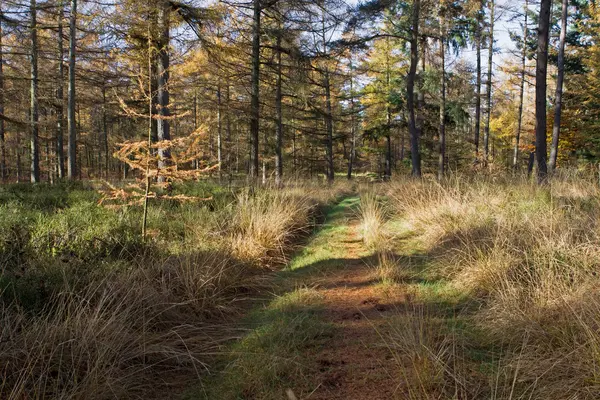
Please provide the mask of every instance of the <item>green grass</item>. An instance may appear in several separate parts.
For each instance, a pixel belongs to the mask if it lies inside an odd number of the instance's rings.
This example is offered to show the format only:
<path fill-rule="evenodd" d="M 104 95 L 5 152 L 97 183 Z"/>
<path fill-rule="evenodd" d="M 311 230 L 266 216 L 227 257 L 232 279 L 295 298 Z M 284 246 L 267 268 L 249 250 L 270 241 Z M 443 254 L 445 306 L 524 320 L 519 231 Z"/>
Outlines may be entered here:
<path fill-rule="evenodd" d="M 359 197 L 345 197 L 340 201 L 330 206 L 326 207 L 324 211 L 325 217 L 325 221 L 316 231 L 309 242 L 295 255 L 287 266 L 287 270 L 293 271 L 305 268 L 310 266 L 325 269 L 332 267 L 336 267 L 340 260 L 346 257 L 346 248 L 340 244 L 342 240 L 348 236 L 349 228 L 345 223 L 349 215 L 355 212 L 356 208 L 360 203 Z"/>
<path fill-rule="evenodd" d="M 358 197 L 347 197 L 323 209 L 324 222 L 317 228 L 306 246 L 296 253 L 287 267 L 275 276 L 275 286 L 280 294 L 265 305 L 251 313 L 241 325 L 251 328 L 248 333 L 227 348 L 220 374 L 204 381 L 204 386 L 189 393 L 188 399 L 269 399 L 278 400 L 286 398 L 286 390 L 292 388 L 297 397 L 302 398 L 319 385 L 311 380 L 315 367 L 310 356 L 312 349 L 318 349 L 332 336 L 333 326 L 322 319 L 321 293 L 311 288 L 303 286 L 303 282 L 312 280 L 318 274 L 330 272 L 335 268 L 342 267 L 346 249 L 342 242 L 348 237 L 350 228 L 345 224 L 359 202 Z"/>
<path fill-rule="evenodd" d="M 262 188 L 250 193 L 242 188 L 232 190 L 207 182 L 174 185 L 172 193 L 211 199 L 206 201 L 185 203 L 153 199 L 149 200 L 148 235 L 144 241 L 141 234 L 142 207 L 134 204 L 111 207 L 97 204 L 102 195 L 93 188 L 93 182 L 87 185 L 7 185 L 0 187 L 0 350 L 0 398 L 77 397 L 94 398 L 110 392 L 115 397 L 125 397 L 134 391 L 141 397 L 157 388 L 204 374 L 207 363 L 213 361 L 216 350 L 236 332 L 230 324 L 266 287 L 265 271 L 278 266 L 294 242 L 309 231 L 317 202 L 333 197 L 315 189 L 290 187 L 282 190 Z M 298 370 L 296 353 L 304 343 L 314 342 L 329 329 L 318 317 L 318 299 L 310 297 L 308 290 L 303 289 L 285 294 L 253 316 L 252 333 L 239 343 L 235 352 L 247 354 L 249 358 L 239 360 L 241 369 L 251 371 L 251 365 L 261 366 L 261 355 L 273 354 L 264 378 L 292 376 Z M 242 259 L 240 250 L 257 248 L 261 250 Z"/>
<path fill-rule="evenodd" d="M 312 289 L 300 288 L 275 298 L 267 305 L 249 316 L 246 324 L 254 327 L 245 337 L 231 345 L 227 351 L 228 355 L 222 372 L 205 380 L 203 386 L 189 393 L 185 398 L 192 399 L 284 399 L 286 390 L 292 387 L 299 396 L 311 388 L 310 372 L 312 371 L 312 360 L 307 356 L 312 348 L 317 349 L 331 336 L 332 326 L 321 319 L 321 307 L 319 293 Z"/>

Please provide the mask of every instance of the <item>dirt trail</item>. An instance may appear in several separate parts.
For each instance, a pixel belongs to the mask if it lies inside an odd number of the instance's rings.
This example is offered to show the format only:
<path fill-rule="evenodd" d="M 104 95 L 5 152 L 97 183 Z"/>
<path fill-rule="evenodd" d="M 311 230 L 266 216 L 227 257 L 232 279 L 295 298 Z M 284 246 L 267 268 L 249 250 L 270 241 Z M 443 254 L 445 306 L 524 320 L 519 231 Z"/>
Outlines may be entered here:
<path fill-rule="evenodd" d="M 316 351 L 312 358 L 316 360 L 318 372 L 315 381 L 319 385 L 308 399 L 390 399 L 395 397 L 394 379 L 389 378 L 395 367 L 389 350 L 380 335 L 385 335 L 387 327 L 384 319 L 396 310 L 396 305 L 404 302 L 403 294 L 399 291 L 384 297 L 374 273 L 374 258 L 365 248 L 361 239 L 359 223 L 354 211 L 349 207 L 330 221 L 331 225 L 341 224 L 346 228 L 325 238 L 325 242 L 344 254 L 341 264 L 331 271 L 324 270 L 326 275 L 312 282 L 322 295 L 324 310 L 324 318 L 335 326 L 333 337 L 320 351 Z"/>

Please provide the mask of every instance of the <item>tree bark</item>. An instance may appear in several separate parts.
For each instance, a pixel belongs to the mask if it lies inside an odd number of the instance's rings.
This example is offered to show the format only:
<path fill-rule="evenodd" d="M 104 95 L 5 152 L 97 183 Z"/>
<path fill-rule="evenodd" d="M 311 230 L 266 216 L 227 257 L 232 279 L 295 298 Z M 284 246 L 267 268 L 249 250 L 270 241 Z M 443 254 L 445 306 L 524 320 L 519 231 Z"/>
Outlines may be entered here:
<path fill-rule="evenodd" d="M 326 138 L 327 179 L 329 183 L 333 182 L 335 177 L 333 155 L 333 121 L 331 97 L 330 76 L 329 68 L 325 64 L 324 71 L 324 79 L 323 83 L 325 91 L 325 116 Z M 322 21 L 322 32 L 321 32 L 323 43 L 323 55 L 328 55 L 326 32 L 324 11 L 323 10 Z"/>
<path fill-rule="evenodd" d="M 58 28 L 58 33 L 57 37 L 58 45 L 58 83 L 56 95 L 57 104 L 56 107 L 56 116 L 57 120 L 56 125 L 56 138 L 55 142 L 56 150 L 57 174 L 59 179 L 65 179 L 64 148 L 64 89 L 64 65 L 63 30 L 64 8 L 62 0 L 59 3 Z"/>
<path fill-rule="evenodd" d="M 329 74 L 328 67 L 325 67 L 324 78 L 326 109 L 325 121 L 326 127 L 326 145 L 327 167 L 327 179 L 329 183 L 333 182 L 335 174 L 334 172 L 333 153 L 333 125 L 332 108 L 331 97 L 330 78 Z"/>
<path fill-rule="evenodd" d="M 252 60 L 251 83 L 251 104 L 250 127 L 250 156 L 249 175 L 250 179 L 254 181 L 258 178 L 259 166 L 259 129 L 260 105 L 259 101 L 260 91 L 259 85 L 260 73 L 260 43 L 261 21 L 261 7 L 260 0 L 253 0 L 253 16 L 252 39 Z"/>
<path fill-rule="evenodd" d="M 169 68 L 170 64 L 169 48 L 170 40 L 170 5 L 165 1 L 161 3 L 158 14 L 158 27 L 159 33 L 157 61 L 157 92 L 158 108 L 157 112 L 158 116 L 157 121 L 157 138 L 159 142 L 171 140 L 170 129 L 170 108 L 170 91 L 169 86 L 170 72 Z M 158 182 L 165 182 L 165 176 L 160 174 L 160 170 L 167 168 L 171 157 L 168 148 L 164 147 L 158 147 Z"/>
<path fill-rule="evenodd" d="M 231 130 L 231 119 L 230 115 L 231 111 L 230 104 L 230 85 L 228 80 L 226 87 L 226 116 L 225 114 L 226 120 L 226 135 L 225 139 L 226 147 L 226 162 L 228 173 L 231 176 L 232 169 L 231 164 L 231 150 L 232 145 Z"/>
<path fill-rule="evenodd" d="M 536 69 L 536 151 L 537 173 L 537 180 L 539 184 L 545 183 L 547 179 L 547 142 L 546 130 L 547 126 L 546 103 L 547 79 L 548 46 L 549 44 L 549 29 L 551 5 L 551 0 L 541 0 L 539 19 L 538 34 L 537 62 Z"/>
<path fill-rule="evenodd" d="M 6 159 L 5 127 L 5 124 L 4 120 L 0 120 L 0 181 L 5 182 L 8 177 L 8 173 Z M 3 63 L 3 44 L 2 40 L 3 38 L 2 21 L 0 18 L 0 114 L 4 115 L 4 86 Z M 0 16 L 4 15 L 0 7 Z"/>
<path fill-rule="evenodd" d="M 103 103 L 102 108 L 102 126 L 103 136 L 104 158 L 104 164 L 105 179 L 108 179 L 109 175 L 109 164 L 110 166 L 109 159 L 110 161 L 109 154 L 108 133 L 107 118 L 107 112 L 106 107 L 107 109 L 106 92 L 106 84 L 107 83 L 103 82 L 102 89 L 102 99 Z"/>
<path fill-rule="evenodd" d="M 520 140 L 522 128 L 524 101 L 525 80 L 526 70 L 527 41 L 528 31 L 528 0 L 525 0 L 525 4 L 524 9 L 525 11 L 523 33 L 523 47 L 521 57 L 521 78 L 520 87 L 519 104 L 518 117 L 517 130 L 515 138 L 515 143 L 513 155 L 513 167 L 514 171 L 518 171 L 519 152 Z"/>
<path fill-rule="evenodd" d="M 567 27 L 568 9 L 568 0 L 562 0 L 561 26 L 561 30 L 559 42 L 559 47 L 557 67 L 557 77 L 555 97 L 554 119 L 552 141 L 549 164 L 549 170 L 552 174 L 556 167 L 559 148 L 559 142 L 561 119 L 563 89 L 565 66 L 565 47 Z"/>
<path fill-rule="evenodd" d="M 38 73 L 38 63 L 37 12 L 37 7 L 36 0 L 31 0 L 30 5 L 31 20 L 30 21 L 30 43 L 31 47 L 30 52 L 31 83 L 30 90 L 30 156 L 31 160 L 30 179 L 31 183 L 36 183 L 40 181 L 39 155 L 39 109 L 38 86 L 39 82 Z"/>
<path fill-rule="evenodd" d="M 68 164 L 67 173 L 70 180 L 76 179 L 77 175 L 77 167 L 76 156 L 77 146 L 76 111 L 75 107 L 76 103 L 75 73 L 76 59 L 76 28 L 77 6 L 77 0 L 71 0 L 71 6 L 69 24 L 69 56 L 68 73 L 69 77 L 68 88 L 68 106 L 67 110 L 68 130 Z"/>
<path fill-rule="evenodd" d="M 487 109 L 487 114 L 484 132 L 484 158 L 486 164 L 489 158 L 490 125 L 492 109 L 492 88 L 493 66 L 493 55 L 495 15 L 495 4 L 494 0 L 490 0 L 490 28 L 488 48 L 488 67 L 486 87 L 487 87 L 486 93 Z"/>
<path fill-rule="evenodd" d="M 446 98 L 446 79 L 445 75 L 446 71 L 445 60 L 445 21 L 443 15 L 444 10 L 440 10 L 440 49 L 441 71 L 441 77 L 440 82 L 441 88 L 441 92 L 439 112 L 439 140 L 438 175 L 438 180 L 442 180 L 444 176 L 445 172 L 446 144 L 446 129 L 445 120 Z"/>
<path fill-rule="evenodd" d="M 352 54 L 350 56 L 350 101 L 351 123 L 351 132 L 350 149 L 349 153 L 348 162 L 347 179 L 350 180 L 352 179 L 353 168 L 355 160 L 356 154 L 356 131 L 355 110 L 354 87 L 354 72 Z"/>
<path fill-rule="evenodd" d="M 221 84 L 221 80 L 219 76 L 217 86 L 217 157 L 219 177 L 220 179 L 222 176 L 222 161 L 223 163 L 222 154 L 222 103 Z"/>
<path fill-rule="evenodd" d="M 275 181 L 277 186 L 281 186 L 283 174 L 283 159 L 282 155 L 283 135 L 282 104 L 282 63 L 281 48 L 282 42 L 281 38 L 282 32 L 282 27 L 280 22 L 279 24 L 276 45 L 276 92 L 275 96 L 276 128 L 275 159 Z"/>
<path fill-rule="evenodd" d="M 409 115 L 409 122 L 410 140 L 412 167 L 412 175 L 415 177 L 421 177 L 421 162 L 419 148 L 420 132 L 417 127 L 415 115 L 414 92 L 414 87 L 417 67 L 419 59 L 418 48 L 419 32 L 420 0 L 414 0 L 412 14 L 412 24 L 410 45 L 411 49 L 409 73 L 407 79 L 407 104 Z"/>
<path fill-rule="evenodd" d="M 484 0 L 481 0 L 480 5 L 480 9 L 477 15 L 477 26 L 475 31 L 476 53 L 476 94 L 475 117 L 475 130 L 474 134 L 475 154 L 475 158 L 478 159 L 479 155 L 479 148 L 481 124 L 481 97 L 482 75 L 481 50 L 482 44 L 482 22 L 484 10 Z"/>
<path fill-rule="evenodd" d="M 385 155 L 384 176 L 384 180 L 388 182 L 391 178 L 392 172 L 392 154 L 391 131 L 392 120 L 391 119 L 391 108 L 390 104 L 391 86 L 391 64 L 388 51 L 386 54 L 386 114 L 386 151 Z M 389 48 L 389 38 L 385 38 L 388 44 L 388 50 Z"/>

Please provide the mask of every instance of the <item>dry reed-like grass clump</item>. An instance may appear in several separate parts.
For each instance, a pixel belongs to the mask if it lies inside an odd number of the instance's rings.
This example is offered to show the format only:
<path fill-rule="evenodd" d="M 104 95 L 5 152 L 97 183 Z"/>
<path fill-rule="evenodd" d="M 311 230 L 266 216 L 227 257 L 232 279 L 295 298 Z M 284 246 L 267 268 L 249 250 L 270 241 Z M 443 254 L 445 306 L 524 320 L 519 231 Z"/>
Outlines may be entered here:
<path fill-rule="evenodd" d="M 235 336 L 230 323 L 243 301 L 265 285 L 254 266 L 263 266 L 282 259 L 292 238 L 308 228 L 316 204 L 309 191 L 290 190 L 273 190 L 266 188 L 251 194 L 242 192 L 233 203 L 225 196 L 215 199 L 212 204 L 184 205 L 154 204 L 149 215 L 150 229 L 157 233 L 144 243 L 138 239 L 137 209 L 113 210 L 96 209 L 88 200 L 83 210 L 79 202 L 67 206 L 64 211 L 51 210 L 32 219 L 24 229 L 33 229 L 34 234 L 25 235 L 27 251 L 22 254 L 24 261 L 20 268 L 14 263 L 0 271 L 0 399 L 45 398 L 67 399 L 146 398 L 165 398 L 190 386 L 189 381 L 200 377 L 220 350 L 220 346 Z M 127 257 L 122 256 L 123 252 L 107 251 L 94 243 L 108 243 L 108 239 L 119 243 L 128 238 Z M 12 229 L 12 220 L 0 226 L 0 231 Z M 76 235 L 79 241 L 64 241 Z"/>
<path fill-rule="evenodd" d="M 510 388 L 495 387 L 495 393 L 505 393 L 499 398 L 536 398 L 553 399 L 576 398 L 596 398 L 600 397 L 599 363 L 600 323 L 599 269 L 600 265 L 600 213 L 599 190 L 593 183 L 578 177 L 567 180 L 555 179 L 549 187 L 541 188 L 526 182 L 450 181 L 443 185 L 429 182 L 403 182 L 390 190 L 390 196 L 397 211 L 420 236 L 425 252 L 431 255 L 435 266 L 454 288 L 467 293 L 481 304 L 478 312 L 468 318 L 481 332 L 480 341 L 503 351 L 497 374 L 508 377 L 504 383 Z"/>
<path fill-rule="evenodd" d="M 273 262 L 285 262 L 285 248 L 292 238 L 306 231 L 310 224 L 310 218 L 316 204 L 308 195 L 304 195 L 284 190 L 285 191 L 262 192 L 254 193 L 247 191 L 238 196 L 231 218 L 229 233 L 230 246 L 234 255 L 241 260 L 257 265 L 267 266 Z"/>

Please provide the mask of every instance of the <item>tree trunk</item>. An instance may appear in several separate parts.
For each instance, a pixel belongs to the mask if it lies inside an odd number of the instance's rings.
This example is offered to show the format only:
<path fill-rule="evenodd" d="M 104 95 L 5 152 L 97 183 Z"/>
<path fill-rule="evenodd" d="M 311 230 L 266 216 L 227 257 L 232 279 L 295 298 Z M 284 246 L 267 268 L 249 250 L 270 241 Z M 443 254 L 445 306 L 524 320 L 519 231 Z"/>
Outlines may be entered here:
<path fill-rule="evenodd" d="M 529 154 L 528 160 L 527 173 L 527 177 L 530 178 L 535 164 L 535 151 L 531 151 Z"/>
<path fill-rule="evenodd" d="M 536 76 L 536 147 L 537 179 L 539 184 L 545 183 L 547 179 L 547 143 L 546 130 L 547 126 L 546 103 L 547 77 L 548 48 L 549 42 L 549 33 L 550 13 L 552 4 L 551 0 L 541 0 L 539 19 Z"/>
<path fill-rule="evenodd" d="M 194 89 L 193 108 L 193 122 L 194 132 L 196 135 L 198 128 L 198 100 L 197 89 Z M 199 158 L 198 160 L 199 155 L 198 152 L 195 152 L 195 156 L 192 162 L 192 165 L 194 169 L 198 170 L 199 168 Z"/>
<path fill-rule="evenodd" d="M 157 92 L 158 108 L 157 112 L 158 116 L 157 121 L 157 138 L 159 142 L 163 141 L 167 141 L 171 139 L 170 130 L 170 108 L 169 110 L 170 102 L 169 83 L 170 73 L 169 69 L 170 61 L 169 51 L 170 37 L 170 6 L 166 1 L 161 4 L 158 14 L 158 30 L 159 38 L 158 42 L 157 69 Z M 166 169 L 169 165 L 170 157 L 170 151 L 165 147 L 158 147 L 158 182 L 165 182 L 165 176 L 160 174 L 160 170 Z"/>
<path fill-rule="evenodd" d="M 486 164 L 489 158 L 490 125 L 492 109 L 492 87 L 493 65 L 493 55 L 495 15 L 495 4 L 494 0 L 491 0 L 490 5 L 490 28 L 488 48 L 488 69 L 486 86 L 487 86 L 486 94 L 487 98 L 487 114 L 486 123 L 484 131 L 484 158 Z"/>
<path fill-rule="evenodd" d="M 283 133 L 282 108 L 282 86 L 281 43 L 282 28 L 281 23 L 279 23 L 276 46 L 276 92 L 275 97 L 276 105 L 275 103 L 276 119 L 276 135 L 275 158 L 275 181 L 277 186 L 281 186 L 283 174 L 283 159 L 282 155 Z"/>
<path fill-rule="evenodd" d="M 421 39 L 421 75 L 417 75 L 419 88 L 418 87 L 417 102 L 417 109 L 416 122 L 420 137 L 421 138 L 425 136 L 424 132 L 425 132 L 424 126 L 426 105 L 425 102 L 425 86 L 426 64 L 426 38 L 424 35 Z"/>
<path fill-rule="evenodd" d="M 260 91 L 259 87 L 260 71 L 260 43 L 261 21 L 261 9 L 260 0 L 253 0 L 253 16 L 252 39 L 252 60 L 251 83 L 251 105 L 250 128 L 250 156 L 249 175 L 250 179 L 254 181 L 258 178 L 259 164 L 259 119 L 260 115 L 259 102 Z"/>
<path fill-rule="evenodd" d="M 384 180 L 388 182 L 391 178 L 392 172 L 391 170 L 392 166 L 392 154 L 391 131 L 391 127 L 392 123 L 391 118 L 391 107 L 389 102 L 390 100 L 389 98 L 391 94 L 391 68 L 389 56 L 389 52 L 386 52 L 386 90 L 387 94 L 386 105 L 386 151 L 385 155 L 384 176 Z M 389 48 L 389 38 L 385 38 L 388 43 L 388 50 Z"/>
<path fill-rule="evenodd" d="M 513 168 L 515 172 L 518 170 L 519 153 L 519 149 L 522 126 L 523 115 L 525 82 L 526 68 L 527 43 L 528 29 L 528 0 L 525 0 L 525 11 L 523 33 L 523 46 L 521 58 L 521 78 L 520 87 L 519 104 L 518 117 L 517 130 L 515 138 L 515 143 L 513 155 Z"/>
<path fill-rule="evenodd" d="M 480 7 L 477 17 L 477 26 L 475 31 L 476 53 L 476 95 L 475 118 L 475 130 L 474 134 L 475 154 L 477 160 L 479 156 L 479 150 L 481 115 L 481 97 L 482 75 L 481 50 L 482 44 L 482 22 L 484 10 L 484 1 L 481 0 Z"/>
<path fill-rule="evenodd" d="M 22 182 L 23 178 L 22 164 L 21 155 L 22 151 L 21 146 L 22 146 L 21 141 L 21 136 L 19 131 L 16 131 L 15 138 L 16 142 L 15 157 L 16 182 L 18 183 Z"/>
<path fill-rule="evenodd" d="M 559 146 L 559 141 L 561 120 L 561 116 L 563 89 L 565 64 L 565 47 L 567 27 L 568 7 L 568 0 L 562 0 L 561 29 L 559 44 L 559 49 L 557 67 L 557 77 L 555 97 L 554 122 L 549 164 L 549 170 L 551 174 L 556 169 Z"/>
<path fill-rule="evenodd" d="M 58 83 L 56 95 L 57 104 L 56 107 L 56 116 L 57 120 L 56 127 L 56 138 L 55 142 L 56 150 L 57 174 L 59 179 L 65 179 L 64 148 L 64 144 L 63 140 L 64 136 L 64 66 L 63 30 L 64 8 L 62 0 L 59 3 L 58 28 L 58 33 L 57 37 L 58 45 Z"/>
<path fill-rule="evenodd" d="M 219 76 L 217 86 L 217 157 L 219 177 L 220 179 L 222 176 L 222 161 L 223 163 L 222 154 L 222 113 L 221 84 L 221 80 Z"/>
<path fill-rule="evenodd" d="M 446 98 L 446 79 L 445 75 L 446 71 L 445 64 L 445 28 L 444 30 L 445 21 L 443 17 L 443 10 L 440 13 L 440 49 L 441 71 L 441 94 L 439 112 L 439 147 L 438 170 L 438 180 L 442 180 L 444 176 L 445 172 L 446 142 L 446 129 L 445 120 Z"/>
<path fill-rule="evenodd" d="M 31 76 L 30 97 L 30 128 L 31 132 L 30 141 L 30 154 L 31 160 L 30 179 L 32 183 L 36 183 L 40 181 L 39 157 L 39 137 L 38 83 L 38 58 L 37 17 L 37 9 L 36 0 L 31 0 L 30 5 L 31 18 L 30 23 L 30 38 L 31 42 L 30 57 Z"/>
<path fill-rule="evenodd" d="M 325 115 L 326 139 L 327 176 L 328 183 L 333 183 L 335 177 L 333 155 L 333 121 L 331 97 L 330 76 L 328 65 L 325 65 L 324 70 L 324 83 L 323 81 L 325 92 L 325 108 L 326 106 Z M 322 32 L 321 32 L 323 43 L 323 55 L 328 54 L 325 22 L 324 11 L 322 11 Z"/>
<path fill-rule="evenodd" d="M 4 120 L 0 120 L 0 181 L 5 182 L 8 176 L 6 157 L 5 129 Z M 0 18 L 0 114 L 4 115 L 4 86 L 3 63 L 3 47 L 2 43 L 3 35 L 2 25 L 2 21 Z M 4 15 L 0 7 L 0 9 L 0 16 Z"/>
<path fill-rule="evenodd" d="M 420 133 L 416 123 L 415 115 L 414 92 L 414 87 L 417 67 L 419 59 L 418 54 L 419 26 L 420 0 L 414 0 L 412 14 L 412 24 L 410 45 L 411 49 L 410 66 L 407 81 L 407 104 L 409 115 L 409 122 L 410 140 L 412 167 L 412 175 L 415 177 L 421 177 L 421 163 L 419 149 L 419 140 Z"/>
<path fill-rule="evenodd" d="M 327 179 L 330 183 L 334 181 L 333 145 L 333 129 L 331 96 L 330 81 L 329 72 L 327 67 L 325 67 L 324 83 L 325 89 L 326 111 L 325 121 L 326 125 L 326 144 L 327 166 Z"/>
<path fill-rule="evenodd" d="M 77 173 L 76 153 L 77 149 L 76 124 L 76 112 L 75 105 L 76 101 L 75 74 L 76 40 L 76 27 L 77 5 L 77 0 L 71 0 L 71 6 L 69 24 L 69 56 L 68 73 L 69 77 L 68 90 L 68 107 L 67 111 L 68 129 L 68 164 L 67 173 L 70 180 L 76 179 Z"/>
<path fill-rule="evenodd" d="M 108 138 L 107 113 L 106 90 L 106 84 L 107 83 L 103 82 L 102 91 L 102 99 L 103 103 L 102 108 L 102 123 L 103 139 L 104 155 L 104 159 L 105 179 L 108 179 L 109 175 L 109 163 L 110 165 Z"/>
<path fill-rule="evenodd" d="M 296 131 L 295 122 L 292 118 L 292 149 L 293 163 L 293 167 L 294 177 L 297 178 L 297 156 L 296 151 L 297 153 L 296 140 Z"/>
<path fill-rule="evenodd" d="M 153 118 L 155 109 L 154 105 L 153 86 L 153 67 L 154 63 L 153 56 L 153 43 L 151 31 L 151 20 L 148 21 L 147 37 L 148 51 L 147 58 L 148 84 L 147 82 L 148 98 L 148 119 L 146 163 L 145 176 L 145 185 L 143 206 L 142 229 L 142 239 L 145 240 L 146 234 L 149 201 L 150 183 L 150 161 L 152 153 L 154 118 Z"/>
<path fill-rule="evenodd" d="M 348 164 L 347 179 L 350 180 L 352 179 L 353 168 L 355 160 L 356 154 L 356 131 L 355 110 L 354 87 L 353 63 L 352 54 L 350 56 L 350 98 L 351 128 L 351 137 L 349 155 L 348 160 Z"/>
<path fill-rule="evenodd" d="M 401 137 L 400 152 L 400 156 L 399 154 L 400 161 L 404 161 L 405 155 L 405 134 L 404 130 L 402 130 Z"/>
<path fill-rule="evenodd" d="M 230 115 L 231 111 L 230 106 L 230 85 L 228 80 L 226 87 L 226 136 L 225 140 L 226 146 L 226 162 L 228 173 L 231 177 L 232 168 L 231 167 L 231 148 L 232 144 L 231 133 L 231 119 Z"/>

